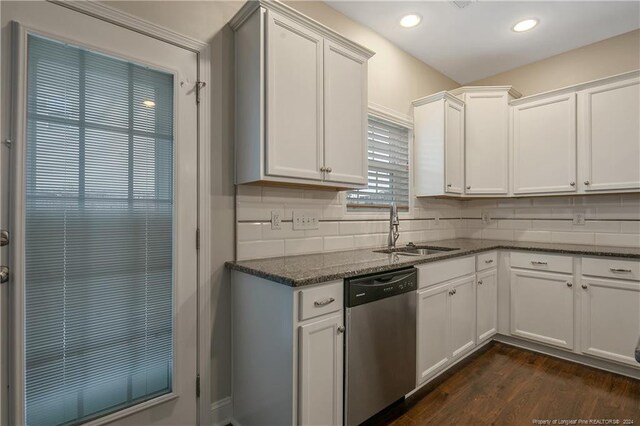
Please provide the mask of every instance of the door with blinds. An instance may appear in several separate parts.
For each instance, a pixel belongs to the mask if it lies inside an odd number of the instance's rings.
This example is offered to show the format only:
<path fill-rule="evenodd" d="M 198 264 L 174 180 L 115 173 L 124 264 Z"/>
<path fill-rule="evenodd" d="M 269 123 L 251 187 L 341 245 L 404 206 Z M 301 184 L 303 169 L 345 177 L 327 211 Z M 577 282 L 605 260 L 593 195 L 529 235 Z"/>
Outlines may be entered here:
<path fill-rule="evenodd" d="M 197 287 L 195 234 L 197 225 L 197 110 L 194 87 L 197 77 L 197 54 L 51 3 L 19 4 L 3 7 L 3 19 L 13 20 L 12 43 L 15 49 L 12 166 L 12 311 L 11 424 L 52 425 L 116 422 L 120 424 L 196 424 Z"/>

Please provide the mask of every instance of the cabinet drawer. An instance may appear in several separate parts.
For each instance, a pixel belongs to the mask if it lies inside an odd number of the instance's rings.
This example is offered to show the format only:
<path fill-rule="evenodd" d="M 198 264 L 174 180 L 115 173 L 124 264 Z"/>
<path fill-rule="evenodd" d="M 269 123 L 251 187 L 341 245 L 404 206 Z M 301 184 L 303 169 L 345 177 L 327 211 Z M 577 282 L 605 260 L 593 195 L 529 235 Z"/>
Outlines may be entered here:
<path fill-rule="evenodd" d="M 428 264 L 417 266 L 418 270 L 418 288 L 423 288 L 455 278 L 471 274 L 475 272 L 475 257 L 466 257 L 433 262 Z"/>
<path fill-rule="evenodd" d="M 540 253 L 532 252 L 512 252 L 510 256 L 510 263 L 512 267 L 546 271 L 560 272 L 570 274 L 573 272 L 572 263 L 572 258 L 567 256 L 563 256 Z"/>
<path fill-rule="evenodd" d="M 300 321 L 337 311 L 343 309 L 343 281 L 337 281 L 335 282 L 308 289 L 301 290 L 299 293 L 299 319 Z"/>
<path fill-rule="evenodd" d="M 497 252 L 492 252 L 484 253 L 477 255 L 476 262 L 476 271 L 480 271 L 495 267 L 497 267 Z"/>
<path fill-rule="evenodd" d="M 582 267 L 582 274 L 585 275 L 623 279 L 640 281 L 640 262 L 629 260 L 601 258 L 583 258 Z"/>

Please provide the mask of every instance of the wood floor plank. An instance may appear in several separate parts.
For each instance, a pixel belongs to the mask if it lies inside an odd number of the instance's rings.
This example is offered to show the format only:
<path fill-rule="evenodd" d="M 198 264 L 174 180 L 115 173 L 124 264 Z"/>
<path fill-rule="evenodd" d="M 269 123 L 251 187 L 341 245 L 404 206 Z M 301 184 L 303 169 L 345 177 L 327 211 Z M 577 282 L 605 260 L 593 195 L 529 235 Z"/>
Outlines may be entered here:
<path fill-rule="evenodd" d="M 452 369 L 408 398 L 376 416 L 367 425 L 415 426 L 432 424 L 447 425 L 531 425 L 533 419 L 566 420 L 615 419 L 619 421 L 630 420 L 636 425 L 640 425 L 640 381 L 501 343 L 493 342 Z"/>

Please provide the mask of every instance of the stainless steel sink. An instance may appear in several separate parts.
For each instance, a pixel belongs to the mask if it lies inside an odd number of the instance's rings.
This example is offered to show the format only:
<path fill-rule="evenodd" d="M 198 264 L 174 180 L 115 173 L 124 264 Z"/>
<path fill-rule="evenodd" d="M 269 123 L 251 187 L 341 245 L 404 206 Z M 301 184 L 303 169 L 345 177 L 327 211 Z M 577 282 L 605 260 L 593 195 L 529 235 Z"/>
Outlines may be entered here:
<path fill-rule="evenodd" d="M 400 247 L 393 249 L 377 250 L 374 252 L 383 253 L 393 253 L 404 256 L 421 256 L 433 254 L 450 251 L 457 250 L 457 248 L 434 247 L 432 246 L 421 246 L 409 245 L 404 247 Z"/>

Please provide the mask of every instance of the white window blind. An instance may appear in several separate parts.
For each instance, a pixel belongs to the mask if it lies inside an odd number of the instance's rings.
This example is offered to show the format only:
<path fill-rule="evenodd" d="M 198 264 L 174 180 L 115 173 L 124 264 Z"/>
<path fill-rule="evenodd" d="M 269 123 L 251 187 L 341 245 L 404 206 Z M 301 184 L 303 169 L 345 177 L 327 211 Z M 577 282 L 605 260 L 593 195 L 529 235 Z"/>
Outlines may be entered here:
<path fill-rule="evenodd" d="M 368 184 L 367 188 L 350 191 L 347 195 L 347 205 L 349 210 L 361 210 L 386 208 L 394 201 L 400 209 L 408 209 L 409 205 L 409 129 L 371 115 L 368 119 Z"/>
<path fill-rule="evenodd" d="M 28 36 L 28 78 L 25 259 L 25 412 L 28 425 L 76 424 L 169 392 L 172 385 L 173 319 L 173 75 L 33 35 Z"/>

